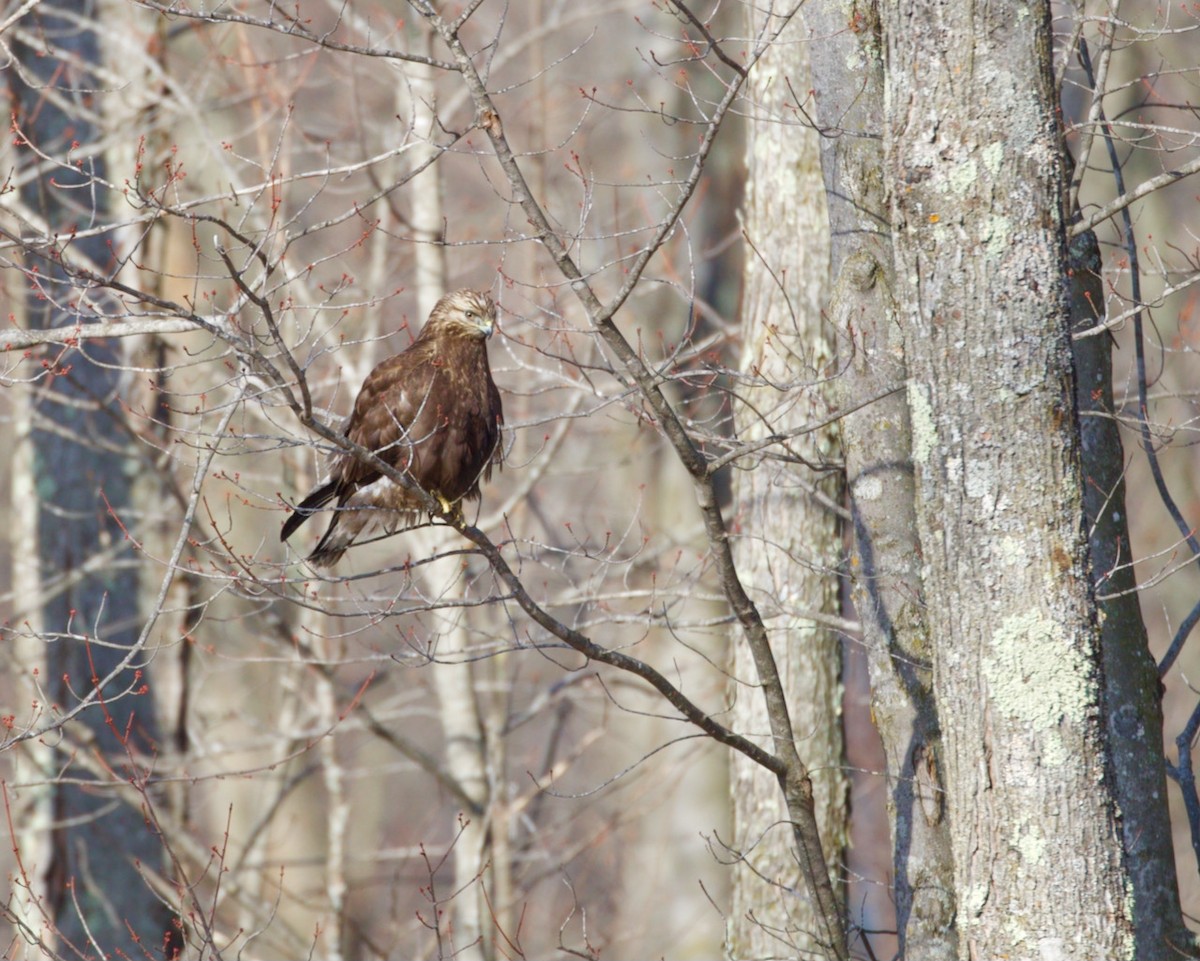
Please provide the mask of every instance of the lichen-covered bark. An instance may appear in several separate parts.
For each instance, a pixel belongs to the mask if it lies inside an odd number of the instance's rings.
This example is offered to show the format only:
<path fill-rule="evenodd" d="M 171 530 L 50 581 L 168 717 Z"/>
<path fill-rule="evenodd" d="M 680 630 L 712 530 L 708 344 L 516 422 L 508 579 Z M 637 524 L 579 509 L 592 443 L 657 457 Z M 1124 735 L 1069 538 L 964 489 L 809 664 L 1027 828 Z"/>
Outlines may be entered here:
<path fill-rule="evenodd" d="M 828 295 L 828 236 L 816 134 L 796 121 L 792 93 L 809 89 L 807 55 L 801 23 L 796 19 L 752 74 L 754 113 L 751 124 L 744 222 L 748 242 L 743 317 L 745 335 L 742 368 L 747 381 L 739 388 L 738 437 L 745 442 L 783 432 L 829 416 L 830 402 L 819 383 L 831 373 L 835 347 L 821 313 Z M 741 576 L 765 621 L 786 691 L 797 748 L 812 773 L 819 825 L 828 862 L 835 865 L 845 837 L 847 812 L 840 723 L 839 640 L 835 631 L 812 620 L 812 613 L 837 613 L 836 566 L 841 547 L 838 518 L 826 506 L 837 497 L 836 485 L 791 458 L 798 453 L 811 463 L 829 459 L 836 447 L 836 436 L 825 430 L 740 461 L 735 477 L 736 555 Z M 819 930 L 797 869 L 795 844 L 775 776 L 737 756 L 732 764 L 733 845 L 748 861 L 735 872 L 727 950 L 738 959 L 810 956 L 820 952 L 811 932 Z M 755 668 L 744 641 L 737 638 L 733 663 L 736 730 L 760 734 L 769 730 L 764 700 L 755 685 Z"/>
<path fill-rule="evenodd" d="M 892 184 L 897 299 L 904 339 L 926 603 L 944 748 L 946 797 L 955 867 L 960 957 L 1118 959 L 1132 953 L 1130 910 L 1106 772 L 1097 629 L 1090 586 L 1065 306 L 1061 149 L 1050 77 L 1047 5 L 917 4 L 890 1 L 880 4 L 889 65 L 885 138 Z"/>
<path fill-rule="evenodd" d="M 893 862 L 892 891 L 900 956 L 935 961 L 954 961 L 958 958 L 948 820 L 944 816 L 939 720 L 932 689 L 932 673 L 916 524 L 909 419 L 903 388 L 907 377 L 893 288 L 892 245 L 887 225 L 890 201 L 882 138 L 884 82 L 883 46 L 874 2 L 808 0 L 803 11 L 811 38 L 817 123 L 831 133 L 820 141 L 828 201 L 835 285 L 827 316 L 838 338 L 843 371 L 838 383 L 840 406 L 850 412 L 841 420 L 855 547 L 850 568 L 855 605 L 870 666 L 872 714 L 885 749 Z"/>

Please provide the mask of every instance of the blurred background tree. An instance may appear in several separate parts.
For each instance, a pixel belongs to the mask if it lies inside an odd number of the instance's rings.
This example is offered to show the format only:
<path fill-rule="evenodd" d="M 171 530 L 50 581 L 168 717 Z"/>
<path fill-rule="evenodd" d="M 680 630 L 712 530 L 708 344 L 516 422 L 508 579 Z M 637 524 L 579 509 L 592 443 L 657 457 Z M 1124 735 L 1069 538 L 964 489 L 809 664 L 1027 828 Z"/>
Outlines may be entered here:
<path fill-rule="evenodd" d="M 23 918 L 38 950 L 90 955 L 99 950 L 136 953 L 139 938 L 156 951 L 179 947 L 169 914 L 140 873 L 140 864 L 157 873 L 165 864 L 158 837 L 138 809 L 137 791 L 147 790 L 142 759 L 154 755 L 160 736 L 155 709 L 146 693 L 148 673 L 139 585 L 141 559 L 124 527 L 134 520 L 133 481 L 144 454 L 121 407 L 129 382 L 119 341 L 95 339 L 77 349 L 57 348 L 39 357 L 40 372 L 24 381 L 12 427 L 22 455 L 14 462 L 11 538 L 13 569 L 9 643 L 17 686 L 9 695 L 25 716 L 57 717 L 56 735 L 13 751 L 16 776 L 29 786 L 9 797 L 10 817 L 30 838 L 24 861 L 9 872 L 11 909 Z M 43 238 L 85 232 L 72 243 L 72 257 L 102 275 L 115 267 L 111 238 L 87 227 L 110 223 L 112 194 L 94 187 L 107 178 L 104 121 L 91 97 L 102 68 L 96 4 L 70 1 L 60 5 L 28 6 L 8 54 L 12 141 L 34 161 L 10 172 L 7 187 L 21 200 L 21 235 L 31 238 L 23 302 L 13 296 L 14 313 L 30 328 L 70 330 L 79 322 L 81 293 Z M 21 286 L 5 283 L 14 296 Z"/>

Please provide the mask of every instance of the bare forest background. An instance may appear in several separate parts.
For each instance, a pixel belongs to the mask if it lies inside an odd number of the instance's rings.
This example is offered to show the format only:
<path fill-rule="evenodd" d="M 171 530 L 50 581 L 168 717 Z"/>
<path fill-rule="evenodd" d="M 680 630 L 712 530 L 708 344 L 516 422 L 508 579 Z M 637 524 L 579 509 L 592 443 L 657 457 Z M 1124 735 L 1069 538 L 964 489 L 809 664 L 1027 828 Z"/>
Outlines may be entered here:
<path fill-rule="evenodd" d="M 857 346 L 833 315 L 819 152 L 840 139 L 882 140 L 847 126 L 856 98 L 831 122 L 807 66 L 808 53 L 879 29 L 864 6 L 811 8 L 663 2 L 302 3 L 8 0 L 0 10 L 8 135 L 0 149 L 0 442 L 8 453 L 0 479 L 0 740 L 6 957 L 557 957 L 811 956 L 810 920 L 774 916 L 781 903 L 816 901 L 792 846 L 805 844 L 772 747 L 781 739 L 763 689 L 758 623 L 785 675 L 824 693 L 795 695 L 790 729 L 817 788 L 816 819 L 847 930 L 841 949 L 812 934 L 828 957 L 897 957 L 914 895 L 897 895 L 896 808 L 902 766 L 874 729 L 872 644 L 859 627 L 854 518 L 844 479 L 841 418 L 905 394 L 905 379 L 845 387 Z M 1128 532 L 1095 590 L 1120 569 L 1136 588 L 1150 651 L 1158 663 L 1178 897 L 1187 926 L 1200 931 L 1200 807 L 1190 769 L 1200 701 L 1197 457 L 1200 242 L 1195 235 L 1200 25 L 1196 9 L 1116 1 L 1053 7 L 1053 63 L 1066 144 L 1076 163 L 1070 198 L 1099 239 L 1099 303 L 1113 342 L 1112 409 L 1096 415 L 1122 427 Z M 355 549 L 330 573 L 302 564 L 315 531 L 278 543 L 286 511 L 318 478 L 360 384 L 375 363 L 407 346 L 441 293 L 466 285 L 491 291 L 501 313 L 488 353 L 506 408 L 505 467 L 456 531 L 441 521 Z"/>

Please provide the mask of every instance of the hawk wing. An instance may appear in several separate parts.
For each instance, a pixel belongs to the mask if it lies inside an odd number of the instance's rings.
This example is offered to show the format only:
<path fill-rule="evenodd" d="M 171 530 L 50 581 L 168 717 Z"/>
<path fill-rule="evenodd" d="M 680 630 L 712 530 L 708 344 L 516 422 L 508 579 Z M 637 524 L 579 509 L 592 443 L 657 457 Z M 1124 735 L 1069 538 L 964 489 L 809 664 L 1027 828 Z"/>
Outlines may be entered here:
<path fill-rule="evenodd" d="M 441 367 L 417 343 L 407 350 L 380 363 L 367 377 L 357 397 L 353 411 L 343 430 L 351 441 L 374 452 L 382 460 L 398 471 L 409 474 L 422 488 L 420 464 L 428 458 L 425 449 L 436 436 L 440 421 L 444 425 L 448 416 Z M 378 470 L 349 454 L 340 454 L 331 472 L 341 504 L 355 491 L 373 483 L 382 476 Z"/>
<path fill-rule="evenodd" d="M 479 482 L 489 480 L 493 467 L 502 464 L 501 426 L 503 418 L 500 394 L 491 378 L 482 342 L 441 343 L 436 353 L 420 343 L 382 363 L 367 377 L 346 427 L 348 439 L 376 453 L 387 464 L 410 477 L 419 487 L 449 504 L 479 496 Z M 342 498 L 381 479 L 380 471 L 350 455 L 342 455 L 333 472 Z M 422 509 L 418 498 L 409 494 L 407 503 L 396 508 Z"/>

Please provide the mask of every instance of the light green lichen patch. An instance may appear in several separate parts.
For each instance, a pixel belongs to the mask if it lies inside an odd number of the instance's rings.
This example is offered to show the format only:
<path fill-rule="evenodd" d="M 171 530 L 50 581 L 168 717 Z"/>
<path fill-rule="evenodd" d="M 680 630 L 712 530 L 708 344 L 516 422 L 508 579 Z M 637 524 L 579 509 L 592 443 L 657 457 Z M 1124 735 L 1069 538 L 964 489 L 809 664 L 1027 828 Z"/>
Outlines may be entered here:
<path fill-rule="evenodd" d="M 1060 628 L 1036 609 L 1010 615 L 1001 622 L 994 635 L 991 653 L 982 660 L 982 669 L 992 695 L 994 708 L 1028 724 L 1031 730 L 1041 735 L 1041 762 L 1049 767 L 1064 764 L 1071 753 L 1061 738 L 1061 724 L 1077 727 L 1083 724 L 1096 696 L 1093 676 L 1087 659 L 1067 641 Z"/>
<path fill-rule="evenodd" d="M 1004 145 L 1001 141 L 996 141 L 983 148 L 982 155 L 984 165 L 990 173 L 994 176 L 998 174 L 1003 161 L 1004 151 Z"/>
<path fill-rule="evenodd" d="M 996 563 L 1008 567 L 1019 567 L 1027 564 L 1028 556 L 1027 542 L 1022 539 L 1007 535 L 997 540 L 992 546 L 993 553 Z"/>
<path fill-rule="evenodd" d="M 914 463 L 921 464 L 926 463 L 936 444 L 937 436 L 932 406 L 928 394 L 928 388 L 910 379 L 907 384 L 907 393 L 910 415 L 912 438 L 912 451 Z"/>
<path fill-rule="evenodd" d="M 1023 860 L 1031 864 L 1036 864 L 1041 861 L 1047 847 L 1047 840 L 1039 824 L 1027 821 L 1020 825 L 1016 846 Z"/>
<path fill-rule="evenodd" d="M 961 195 L 968 192 L 976 182 L 978 175 L 977 165 L 974 160 L 968 159 L 954 167 L 949 175 L 950 188 Z"/>

